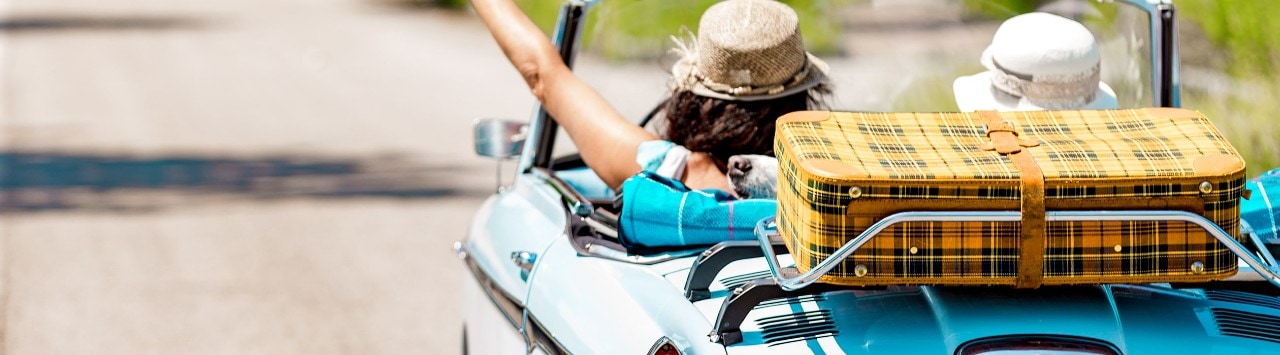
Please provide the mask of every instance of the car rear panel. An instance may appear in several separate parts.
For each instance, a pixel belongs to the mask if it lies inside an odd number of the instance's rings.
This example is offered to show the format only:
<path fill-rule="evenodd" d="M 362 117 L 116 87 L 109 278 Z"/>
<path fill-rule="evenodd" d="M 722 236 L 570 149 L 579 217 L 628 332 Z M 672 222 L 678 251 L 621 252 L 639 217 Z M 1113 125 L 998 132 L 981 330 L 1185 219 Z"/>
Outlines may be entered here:
<path fill-rule="evenodd" d="M 753 309 L 742 326 L 743 342 L 726 347 L 728 354 L 828 353 L 832 354 L 952 354 L 969 341 L 1019 335 L 1091 340 L 1116 348 L 1121 354 L 1174 353 L 1215 354 L 1280 353 L 1280 298 L 1233 291 L 1177 290 L 1159 286 L 1102 286 L 1048 287 L 1035 290 L 1020 290 L 1004 287 L 891 287 L 880 290 L 850 290 L 769 301 Z M 737 261 L 720 274 L 718 283 L 712 287 L 712 298 L 693 304 L 712 323 L 730 289 L 745 278 L 762 277 L 760 259 Z M 684 271 L 666 275 L 674 286 L 683 287 Z"/>

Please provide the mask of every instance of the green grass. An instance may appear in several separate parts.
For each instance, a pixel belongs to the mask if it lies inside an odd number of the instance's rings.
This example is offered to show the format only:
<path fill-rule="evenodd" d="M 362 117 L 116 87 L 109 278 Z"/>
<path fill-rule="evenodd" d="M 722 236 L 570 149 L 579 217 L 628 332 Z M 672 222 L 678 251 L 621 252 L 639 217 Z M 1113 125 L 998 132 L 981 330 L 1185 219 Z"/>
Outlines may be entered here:
<path fill-rule="evenodd" d="M 1280 13 L 1280 2 L 1270 1 L 1183 0 L 1176 2 L 1178 13 L 1182 18 L 1195 23 L 1209 40 L 1229 54 L 1232 63 L 1227 69 L 1233 76 L 1258 76 L 1271 77 L 1280 72 L 1280 31 L 1280 21 L 1276 21 L 1275 16 Z"/>
<path fill-rule="evenodd" d="M 1280 109 L 1280 24 L 1275 18 L 1280 12 L 1280 1 L 1266 0 L 1235 1 L 1221 0 L 1175 0 L 1181 27 L 1180 49 L 1184 67 L 1195 67 L 1211 73 L 1224 73 L 1232 80 L 1230 85 L 1201 89 L 1205 85 L 1195 85 L 1186 80 L 1203 79 L 1183 76 L 1183 107 L 1199 110 L 1212 120 L 1245 159 L 1250 174 L 1256 174 L 1280 166 L 1280 119 L 1275 118 Z M 1034 10 L 1043 0 L 964 0 L 970 16 L 1001 20 L 1016 14 Z M 942 98 L 944 93 L 934 88 L 937 92 L 922 96 Z M 925 105 L 906 101 L 902 106 L 906 108 Z M 1115 14 L 1104 14 L 1103 19 L 1109 18 Z"/>
<path fill-rule="evenodd" d="M 1280 1 L 1176 0 L 1182 28 L 1181 44 L 1184 67 L 1198 67 L 1213 73 L 1225 73 L 1234 84 L 1205 90 L 1189 82 L 1184 70 L 1183 106 L 1201 111 L 1211 118 L 1244 157 L 1252 174 L 1280 166 L 1280 120 L 1273 118 L 1280 110 L 1280 24 L 1274 17 L 1280 13 Z M 654 0 L 608 0 L 600 3 L 591 13 L 585 26 L 585 50 L 615 61 L 659 56 L 673 46 L 669 36 L 681 34 L 684 28 L 696 32 L 699 15 L 717 0 L 658 1 Z M 792 0 L 787 2 L 797 9 L 807 47 L 819 55 L 838 53 L 842 23 L 834 9 L 857 0 Z M 951 103 L 950 83 L 954 76 L 920 79 L 908 92 L 915 93 L 894 104 L 894 109 L 903 111 L 934 110 Z M 966 0 L 967 16 L 997 20 L 1033 10 L 1045 1 L 1039 0 Z M 519 4 L 541 28 L 550 33 L 555 23 L 562 0 L 516 0 Z M 465 0 L 413 0 L 433 2 L 449 6 L 464 4 Z M 1104 20 L 1116 14 L 1104 14 Z"/>
<path fill-rule="evenodd" d="M 1275 100 L 1280 93 L 1273 82 L 1271 85 L 1254 87 L 1257 91 L 1247 95 L 1225 95 L 1217 93 L 1198 92 L 1194 90 L 1184 90 L 1183 107 L 1198 110 L 1210 118 L 1245 159 L 1249 175 L 1254 175 L 1280 166 L 1280 121 L 1274 118 L 1280 107 Z"/>
<path fill-rule="evenodd" d="M 1029 12 L 1034 11 L 1041 1 L 1033 0 L 964 0 L 963 3 L 968 16 L 973 16 L 995 20 L 1003 20 L 1016 15 Z"/>
<path fill-rule="evenodd" d="M 936 112 L 959 111 L 953 90 L 953 81 L 958 77 L 981 72 L 986 69 L 976 64 L 967 64 L 945 69 L 940 62 L 939 69 L 930 73 L 919 73 L 904 92 L 907 93 L 897 98 L 889 110 L 896 112 Z"/>
<path fill-rule="evenodd" d="M 1244 157 L 1250 174 L 1256 174 L 1280 166 L 1280 121 L 1275 118 L 1280 111 L 1280 80 L 1276 79 L 1280 71 L 1280 21 L 1275 21 L 1274 16 L 1280 13 L 1280 1 L 1240 1 L 1182 0 L 1175 3 L 1184 27 L 1182 40 L 1184 67 L 1198 67 L 1227 74 L 1232 83 L 1211 92 L 1190 88 L 1194 86 L 1184 84 L 1183 107 L 1199 110 L 1212 119 Z M 1196 41 L 1209 41 L 1216 56 L 1196 55 L 1185 50 L 1194 47 Z"/>
<path fill-rule="evenodd" d="M 669 36 L 681 34 L 684 28 L 696 33 L 699 17 L 703 11 L 719 0 L 656 1 L 652 0 L 613 0 L 599 3 L 588 16 L 584 29 L 584 49 L 599 54 L 608 59 L 621 60 L 655 57 L 673 46 Z M 831 9 L 853 0 L 782 0 L 796 8 L 807 49 L 819 55 L 837 53 L 842 23 Z M 557 19 L 561 0 L 516 0 L 517 4 L 547 33 L 551 33 Z"/>

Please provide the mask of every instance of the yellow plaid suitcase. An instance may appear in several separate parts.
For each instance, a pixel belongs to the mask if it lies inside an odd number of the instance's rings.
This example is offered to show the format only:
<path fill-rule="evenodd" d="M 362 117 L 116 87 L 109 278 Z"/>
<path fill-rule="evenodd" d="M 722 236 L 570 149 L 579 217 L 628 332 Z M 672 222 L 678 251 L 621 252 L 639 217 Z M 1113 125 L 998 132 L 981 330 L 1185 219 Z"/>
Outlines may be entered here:
<path fill-rule="evenodd" d="M 912 222 L 897 224 L 876 235 L 818 281 L 846 285 L 937 284 L 968 285 L 1009 285 L 1030 288 L 1046 285 L 1109 283 L 1198 282 L 1223 279 L 1236 274 L 1237 257 L 1196 224 L 1174 221 L 1045 221 L 1045 211 L 1144 210 L 1179 210 L 1202 215 L 1238 239 L 1239 202 L 1244 184 L 1244 162 L 1207 118 L 1194 111 L 1167 107 L 1129 110 L 942 113 L 886 113 L 796 112 L 778 119 L 775 152 L 779 160 L 778 228 L 800 272 L 806 272 L 874 223 L 893 213 L 909 211 L 1021 211 L 1021 222 Z"/>

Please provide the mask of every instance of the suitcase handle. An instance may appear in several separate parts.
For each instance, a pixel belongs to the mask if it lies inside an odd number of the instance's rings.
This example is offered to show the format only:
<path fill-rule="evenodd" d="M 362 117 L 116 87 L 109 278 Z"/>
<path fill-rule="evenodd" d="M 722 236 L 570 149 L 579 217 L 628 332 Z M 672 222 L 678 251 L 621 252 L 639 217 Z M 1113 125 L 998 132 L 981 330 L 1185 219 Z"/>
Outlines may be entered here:
<path fill-rule="evenodd" d="M 812 284 L 855 252 L 873 237 L 893 225 L 906 222 L 1016 222 L 1022 220 L 1020 212 L 1008 211 L 956 211 L 922 212 L 909 211 L 893 214 L 877 222 L 849 241 L 804 274 L 800 274 L 793 268 L 783 268 L 772 249 L 769 238 L 776 232 L 775 217 L 768 217 L 758 222 L 755 231 L 771 274 L 781 288 L 788 291 L 800 289 Z M 1248 250 L 1245 246 L 1210 220 L 1196 214 L 1180 211 L 1156 211 L 1138 210 L 1134 211 L 1051 211 L 1046 213 L 1046 221 L 1180 221 L 1198 225 L 1225 246 L 1271 284 L 1280 289 L 1280 265 L 1271 262 L 1273 258 L 1264 259 Z M 1258 243 L 1257 238 L 1251 238 L 1251 242 Z M 1263 250 L 1267 250 L 1260 245 L 1256 245 Z"/>

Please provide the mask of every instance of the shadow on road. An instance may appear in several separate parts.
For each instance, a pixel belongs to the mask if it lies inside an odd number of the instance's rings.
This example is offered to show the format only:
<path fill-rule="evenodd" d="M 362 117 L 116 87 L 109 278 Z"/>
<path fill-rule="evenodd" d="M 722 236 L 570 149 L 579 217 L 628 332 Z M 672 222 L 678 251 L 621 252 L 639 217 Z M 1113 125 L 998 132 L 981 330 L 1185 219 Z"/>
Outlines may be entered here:
<path fill-rule="evenodd" d="M 368 197 L 399 198 L 435 198 L 466 195 L 480 196 L 488 192 L 453 185 L 478 172 L 455 166 L 436 166 L 394 157 L 348 159 L 296 156 L 278 156 L 246 159 L 232 158 L 184 156 L 143 157 L 97 155 L 74 155 L 32 152 L 0 152 L 0 213 L 60 209 L 153 209 L 211 199 L 308 197 L 329 198 Z"/>
<path fill-rule="evenodd" d="M 66 15 L 22 15 L 0 18 L 0 31 L 7 32 L 24 32 L 70 30 L 159 30 L 197 28 L 207 26 L 206 21 L 190 18 L 178 17 L 118 16 L 88 16 Z"/>

